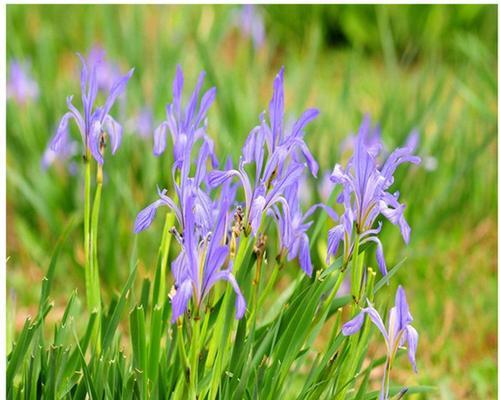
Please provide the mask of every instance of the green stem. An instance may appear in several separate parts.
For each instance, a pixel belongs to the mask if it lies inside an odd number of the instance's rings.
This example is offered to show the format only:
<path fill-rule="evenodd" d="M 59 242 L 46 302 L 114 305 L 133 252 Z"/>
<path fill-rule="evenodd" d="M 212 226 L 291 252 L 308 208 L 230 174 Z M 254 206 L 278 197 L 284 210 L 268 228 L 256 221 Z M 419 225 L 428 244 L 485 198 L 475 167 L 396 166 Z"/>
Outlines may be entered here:
<path fill-rule="evenodd" d="M 167 292 L 166 287 L 167 265 L 172 236 L 170 233 L 170 229 L 174 226 L 175 220 L 175 214 L 172 212 L 168 212 L 166 215 L 165 221 L 159 253 L 161 258 L 160 263 L 159 277 L 155 277 L 155 286 L 158 282 L 158 288 L 154 288 L 154 293 L 153 304 L 162 304 L 166 297 Z"/>
<path fill-rule="evenodd" d="M 100 353 L 100 322 L 101 306 L 100 291 L 99 270 L 97 248 L 98 250 L 97 242 L 99 219 L 99 215 L 102 190 L 102 180 L 103 176 L 102 165 L 98 165 L 97 169 L 96 184 L 96 190 L 92 210 L 90 232 L 90 284 L 91 288 L 90 301 L 91 310 L 97 310 L 96 331 L 96 351 Z"/>
<path fill-rule="evenodd" d="M 351 293 L 356 303 L 359 303 L 361 292 L 362 281 L 363 273 L 363 269 L 364 253 L 359 254 L 359 235 L 356 235 L 353 251 L 352 260 L 352 276 Z M 353 307 L 353 312 L 357 312 L 356 307 Z"/>
<path fill-rule="evenodd" d="M 224 358 L 227 357 L 227 349 L 229 345 L 227 338 L 228 332 L 230 332 L 234 316 L 229 314 L 229 310 L 232 293 L 232 289 L 228 285 L 223 295 L 222 303 L 214 328 L 214 332 L 211 340 L 207 359 L 205 365 L 205 369 L 213 369 L 212 376 L 208 392 L 210 400 L 215 400 L 221 380 Z M 236 275 L 244 260 L 251 246 L 250 238 L 242 234 L 233 265 L 233 273 Z"/>
<path fill-rule="evenodd" d="M 84 240 L 85 270 L 85 279 L 87 304 L 88 312 L 92 312 L 91 278 L 90 243 L 90 230 L 91 190 L 91 174 L 90 153 L 87 149 L 86 155 L 84 157 L 85 172 L 84 195 Z"/>
<path fill-rule="evenodd" d="M 190 357 L 191 359 L 190 363 L 191 367 L 190 372 L 190 399 L 197 399 L 198 371 L 199 350 L 200 328 L 200 319 L 197 311 L 193 319 L 192 332 L 190 351 Z"/>
<path fill-rule="evenodd" d="M 382 386 L 381 390 L 383 394 L 383 400 L 385 400 L 389 399 L 389 385 L 390 371 L 392 367 L 391 357 L 388 357 L 384 368 L 384 373 Z"/>
<path fill-rule="evenodd" d="M 248 325 L 252 331 L 255 329 L 256 319 L 256 315 L 258 303 L 258 297 L 260 282 L 261 271 L 263 259 L 263 256 L 260 256 L 256 262 L 256 266 L 255 277 L 252 283 L 251 294 L 251 313 L 249 318 Z"/>
<path fill-rule="evenodd" d="M 182 326 L 182 322 L 178 322 L 177 325 L 177 331 L 178 347 L 181 360 L 182 363 L 184 368 L 184 374 L 182 375 L 186 376 L 186 381 L 190 381 L 190 377 L 191 373 L 189 361 L 187 356 L 185 343 L 184 339 Z M 181 319 L 178 320 L 181 321 Z"/>

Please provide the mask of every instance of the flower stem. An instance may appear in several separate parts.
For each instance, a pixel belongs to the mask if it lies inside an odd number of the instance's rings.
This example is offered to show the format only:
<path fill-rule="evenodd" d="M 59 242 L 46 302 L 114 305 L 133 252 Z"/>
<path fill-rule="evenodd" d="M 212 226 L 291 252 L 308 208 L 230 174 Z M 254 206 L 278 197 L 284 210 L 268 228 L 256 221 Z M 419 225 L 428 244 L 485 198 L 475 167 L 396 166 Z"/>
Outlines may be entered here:
<path fill-rule="evenodd" d="M 98 164 L 97 168 L 96 183 L 96 190 L 92 210 L 90 232 L 90 280 L 91 290 L 90 301 L 91 311 L 96 310 L 97 312 L 95 340 L 96 347 L 96 351 L 100 353 L 100 326 L 101 310 L 100 287 L 98 262 L 97 245 L 97 239 L 99 220 L 99 215 L 102 190 L 102 182 L 103 176 L 102 165 Z"/>
<path fill-rule="evenodd" d="M 88 149 L 84 157 L 85 174 L 84 175 L 85 179 L 84 184 L 84 244 L 85 266 L 85 277 L 87 304 L 88 312 L 92 312 L 91 293 L 91 282 L 90 239 L 90 227 L 91 193 L 91 174 L 90 153 Z"/>
<path fill-rule="evenodd" d="M 180 318 L 177 323 L 177 347 L 179 351 L 180 358 L 183 365 L 183 372 L 182 376 L 186 378 L 185 382 L 187 383 L 192 379 L 190 378 L 191 372 L 188 358 L 187 356 L 182 327 L 182 319 Z M 178 382 L 175 392 L 178 393 L 182 393 L 184 389 L 184 383 L 181 378 Z"/>
<path fill-rule="evenodd" d="M 359 235 L 357 235 L 354 243 L 352 259 L 352 276 L 351 293 L 355 301 L 355 303 L 359 303 L 361 291 L 363 274 L 363 269 L 364 253 L 359 254 Z M 356 312 L 356 308 L 353 306 L 353 313 Z"/>
<path fill-rule="evenodd" d="M 190 391 L 190 399 L 197 399 L 198 372 L 199 349 L 200 331 L 200 318 L 197 311 L 193 319 L 191 343 L 190 350 L 190 379 L 189 383 Z"/>
<path fill-rule="evenodd" d="M 232 290 L 228 285 L 223 295 L 222 303 L 214 328 L 214 332 L 211 340 L 207 359 L 205 365 L 205 369 L 213 369 L 212 376 L 208 392 L 210 400 L 214 400 L 217 395 L 218 389 L 220 385 L 224 361 L 224 357 L 227 357 L 227 350 L 229 343 L 227 339 L 235 316 L 229 314 L 230 301 L 232 294 Z M 236 275 L 246 257 L 248 251 L 252 249 L 251 245 L 252 243 L 248 236 L 242 234 L 233 265 L 233 273 Z"/>
<path fill-rule="evenodd" d="M 160 268 L 156 272 L 160 274 L 157 278 L 155 275 L 155 285 L 153 293 L 153 304 L 163 304 L 167 294 L 166 287 L 167 265 L 172 236 L 169 230 L 174 226 L 175 220 L 175 214 L 169 211 L 166 215 L 159 252 L 160 262 Z"/>
<path fill-rule="evenodd" d="M 382 386 L 379 398 L 381 400 L 385 400 L 389 399 L 389 383 L 390 371 L 392 367 L 391 357 L 388 357 L 384 368 L 384 374 L 382 384 Z"/>

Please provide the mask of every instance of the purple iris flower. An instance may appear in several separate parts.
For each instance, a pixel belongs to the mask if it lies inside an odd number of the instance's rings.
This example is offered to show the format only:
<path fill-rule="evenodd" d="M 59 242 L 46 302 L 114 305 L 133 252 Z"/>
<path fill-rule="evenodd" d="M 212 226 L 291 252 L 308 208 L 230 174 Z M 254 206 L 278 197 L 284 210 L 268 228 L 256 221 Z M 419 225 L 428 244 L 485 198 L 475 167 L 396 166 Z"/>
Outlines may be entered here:
<path fill-rule="evenodd" d="M 114 154 L 121 143 L 122 133 L 122 128 L 120 124 L 109 115 L 109 113 L 116 99 L 123 91 L 134 70 L 133 68 L 125 75 L 119 78 L 112 86 L 103 106 L 95 108 L 95 101 L 98 93 L 97 76 L 97 71 L 98 65 L 89 63 L 79 53 L 78 56 L 82 62 L 81 77 L 81 86 L 83 110 L 83 115 L 75 108 L 72 102 L 73 96 L 69 96 L 66 101 L 69 111 L 62 118 L 55 134 L 50 141 L 49 145 L 52 150 L 59 154 L 64 152 L 64 144 L 67 143 L 68 129 L 68 123 L 72 118 L 76 121 L 85 149 L 89 149 L 93 157 L 99 164 L 103 164 L 104 160 L 102 152 L 102 146 L 106 137 L 109 136 L 112 153 Z"/>
<path fill-rule="evenodd" d="M 247 4 L 242 7 L 238 15 L 237 22 L 244 36 L 252 39 L 254 47 L 257 49 L 261 47 L 264 43 L 265 39 L 265 29 L 263 17 L 255 5 Z"/>
<path fill-rule="evenodd" d="M 186 310 L 190 299 L 194 298 L 195 304 L 199 307 L 213 286 L 218 282 L 223 280 L 231 284 L 236 294 L 236 318 L 241 319 L 245 313 L 246 303 L 234 276 L 231 263 L 227 267 L 223 266 L 228 262 L 229 248 L 227 244 L 227 231 L 229 202 L 224 201 L 219 211 L 215 228 L 206 235 L 202 235 L 197 226 L 195 213 L 196 205 L 194 196 L 188 196 L 186 207 L 186 223 L 183 236 L 178 238 L 182 248 L 181 252 L 172 265 L 172 270 L 175 280 L 174 292 L 171 298 L 172 306 L 172 316 L 171 321 L 175 322 Z"/>
<path fill-rule="evenodd" d="M 7 97 L 12 99 L 19 104 L 24 104 L 31 100 L 37 99 L 39 92 L 39 88 L 37 82 L 31 77 L 30 66 L 28 63 L 22 63 L 18 61 L 11 61 L 10 64 L 9 78 L 7 84 Z"/>
<path fill-rule="evenodd" d="M 302 163 L 298 162 L 302 157 L 314 176 L 317 175 L 318 166 L 303 139 L 305 126 L 318 115 L 319 111 L 315 109 L 306 110 L 287 133 L 284 128 L 284 68 L 282 68 L 276 77 L 274 83 L 274 92 L 269 106 L 270 126 L 261 114 L 261 124 L 253 129 L 249 134 L 243 148 L 238 169 L 211 172 L 208 177 L 209 184 L 215 187 L 234 177 L 240 179 L 245 195 L 245 214 L 244 227 L 246 231 L 255 234 L 260 226 L 262 218 L 275 204 L 287 202 L 283 196 L 285 189 L 300 179 L 305 167 Z M 245 167 L 254 163 L 254 179 L 251 178 Z M 264 165 L 265 153 L 267 147 L 267 158 Z"/>
<path fill-rule="evenodd" d="M 213 205 L 209 196 L 206 191 L 201 189 L 202 184 L 206 186 L 207 173 L 206 168 L 207 160 L 211 160 L 212 165 L 217 165 L 217 160 L 214 153 L 214 146 L 213 142 L 206 133 L 206 120 L 201 127 L 201 122 L 206 119 L 207 112 L 215 97 L 215 87 L 210 89 L 204 94 L 198 107 L 199 96 L 205 73 L 200 74 L 197 85 L 185 109 L 181 109 L 183 81 L 182 69 L 178 65 L 173 86 L 174 102 L 167 106 L 167 119 L 156 130 L 154 134 L 154 153 L 158 155 L 165 151 L 167 127 L 172 137 L 173 141 L 174 163 L 172 167 L 172 174 L 178 201 L 176 202 L 163 191 L 158 190 L 159 198 L 140 212 L 135 220 L 134 232 L 138 233 L 149 227 L 155 217 L 157 208 L 161 206 L 167 206 L 174 212 L 182 230 L 186 229 L 186 201 L 194 192 L 196 208 L 195 215 L 200 226 L 207 231 L 211 228 L 213 217 Z M 195 176 L 190 176 L 191 164 L 193 147 L 198 141 L 202 141 L 196 162 Z"/>
<path fill-rule="evenodd" d="M 312 273 L 312 265 L 309 246 L 309 241 L 307 233 L 313 222 L 308 220 L 318 208 L 324 208 L 333 220 L 338 218 L 335 212 L 328 207 L 320 203 L 312 206 L 303 214 L 300 207 L 299 196 L 299 183 L 295 182 L 284 190 L 283 196 L 287 201 L 282 203 L 283 212 L 276 206 L 273 207 L 273 214 L 277 221 L 278 229 L 280 233 L 281 251 L 281 256 L 287 255 L 288 262 L 298 257 L 300 265 L 304 272 L 310 277 Z"/>
<path fill-rule="evenodd" d="M 184 80 L 182 68 L 178 65 L 176 71 L 176 75 L 173 82 L 173 102 L 166 107 L 166 120 L 157 127 L 154 133 L 154 154 L 158 156 L 163 153 L 166 147 L 167 128 L 172 138 L 174 149 L 174 156 L 176 167 L 181 168 L 183 162 L 186 155 L 190 156 L 190 151 L 194 143 L 200 138 L 209 145 L 210 155 L 214 164 L 217 163 L 213 150 L 213 142 L 206 133 L 206 115 L 208 110 L 215 99 L 216 93 L 216 87 L 210 88 L 203 96 L 198 106 L 200 92 L 205 78 L 205 72 L 200 73 L 197 84 L 187 104 L 183 110 L 182 105 L 182 95 Z"/>
<path fill-rule="evenodd" d="M 411 324 L 413 318 L 410 313 L 404 289 L 399 285 L 395 299 L 395 306 L 390 309 L 389 316 L 389 322 L 387 330 L 378 312 L 368 300 L 368 307 L 362 309 L 360 313 L 342 326 L 342 331 L 345 336 L 349 336 L 354 334 L 360 330 L 367 315 L 383 335 L 386 347 L 388 360 L 388 365 L 392 365 L 397 350 L 407 344 L 408 357 L 412 366 L 414 371 L 417 372 L 416 361 L 416 353 L 418 341 L 418 334 L 415 328 Z M 389 399 L 388 394 L 389 388 L 388 375 L 384 377 L 379 399 L 384 400 Z M 385 374 L 389 374 L 389 368 L 387 368 Z"/>
<path fill-rule="evenodd" d="M 189 167 L 181 169 L 180 184 L 175 183 L 175 188 L 178 199 L 177 203 L 167 195 L 166 189 L 161 190 L 157 187 L 158 199 L 139 212 L 136 218 L 134 226 L 134 232 L 138 233 L 148 228 L 155 218 L 157 209 L 162 206 L 166 206 L 173 211 L 180 226 L 181 231 L 185 231 L 188 221 L 186 221 L 187 203 L 188 198 L 195 196 L 194 202 L 196 211 L 195 214 L 198 226 L 206 232 L 210 229 L 213 219 L 213 205 L 209 196 L 201 187 L 206 181 L 206 164 L 210 151 L 207 143 L 203 143 L 199 153 L 195 175 L 192 177 L 188 177 Z M 175 166 L 172 173 L 175 175 Z"/>
<path fill-rule="evenodd" d="M 381 221 L 376 229 L 372 227 L 376 219 L 382 213 L 390 222 L 399 226 L 404 241 L 408 243 L 411 230 L 403 215 L 405 205 L 398 203 L 399 193 L 391 193 L 387 191 L 394 181 L 393 175 L 396 169 L 401 163 L 408 162 L 415 164 L 420 163 L 420 158 L 412 154 L 414 149 L 410 147 L 399 148 L 389 155 L 381 168 L 378 167 L 376 161 L 377 153 L 372 151 L 375 147 L 367 148 L 366 143 L 366 136 L 370 130 L 370 117 L 365 117 L 360 127 L 353 156 L 348 162 L 345 171 L 338 163 L 334 168 L 330 178 L 333 183 L 342 185 L 343 189 L 336 201 L 344 206 L 344 213 L 341 218 L 341 223 L 330 230 L 328 234 L 328 262 L 338 249 L 340 242 L 344 241 L 344 256 L 347 260 L 353 249 L 353 231 L 355 227 L 361 244 L 371 241 L 377 245 L 376 256 L 377 262 L 383 275 L 387 273 L 382 244 L 377 236 L 381 229 Z"/>

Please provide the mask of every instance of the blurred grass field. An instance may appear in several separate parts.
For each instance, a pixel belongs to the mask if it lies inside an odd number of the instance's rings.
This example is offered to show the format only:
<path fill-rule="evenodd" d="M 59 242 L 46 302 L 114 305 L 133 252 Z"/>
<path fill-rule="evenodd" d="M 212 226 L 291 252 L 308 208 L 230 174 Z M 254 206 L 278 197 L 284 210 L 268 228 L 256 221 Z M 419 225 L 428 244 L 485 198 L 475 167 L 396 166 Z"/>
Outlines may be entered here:
<path fill-rule="evenodd" d="M 82 212 L 82 170 L 72 176 L 65 164 L 56 164 L 44 172 L 39 164 L 46 145 L 65 109 L 65 97 L 79 92 L 77 52 L 87 53 L 95 44 L 102 46 L 123 72 L 132 66 L 136 68 L 124 101 L 114 110 L 131 121 L 126 127 L 123 143 L 116 155 L 106 159 L 100 235 L 101 278 L 104 300 L 123 285 L 129 270 L 130 254 L 138 252 L 141 275 L 152 275 L 161 227 L 157 224 L 136 239 L 131 230 L 137 211 L 154 199 L 156 184 L 167 185 L 170 168 L 166 158 L 156 159 L 152 153 L 152 137 L 142 138 L 133 131 L 133 119 L 145 105 L 152 108 L 155 126 L 163 119 L 176 63 L 183 65 L 188 87 L 192 87 L 200 69 L 206 70 L 209 83 L 217 86 L 217 101 L 209 114 L 210 131 L 221 159 L 230 156 L 236 160 L 248 131 L 256 125 L 271 96 L 273 76 L 283 64 L 285 68 L 286 110 L 294 116 L 306 106 L 317 106 L 322 112 L 305 137 L 320 164 L 320 180 L 311 183 L 305 197 L 318 199 L 321 179 L 340 159 L 340 145 L 348 134 L 356 130 L 365 112 L 381 124 L 383 142 L 390 149 L 403 144 L 412 128 L 421 132 L 418 153 L 424 160 L 423 167 L 400 170 L 396 184 L 407 207 L 406 214 L 413 231 L 409 246 L 405 247 L 395 226 L 383 231 L 386 258 L 391 266 L 406 258 L 394 281 L 405 284 L 420 338 L 418 353 L 419 375 L 402 372 L 405 381 L 436 386 L 435 397 L 445 399 L 496 398 L 497 390 L 497 6 L 270 6 L 257 8 L 265 22 L 266 38 L 263 46 L 256 49 L 235 22 L 238 6 L 7 6 L 7 60 L 30 61 L 33 75 L 40 87 L 39 99 L 21 106 L 10 100 L 7 105 L 7 227 L 8 343 L 28 315 L 36 313 L 39 289 L 55 242 L 72 214 Z M 80 231 L 75 231 L 55 275 L 55 308 L 61 311 L 74 287 L 84 294 L 83 249 Z"/>

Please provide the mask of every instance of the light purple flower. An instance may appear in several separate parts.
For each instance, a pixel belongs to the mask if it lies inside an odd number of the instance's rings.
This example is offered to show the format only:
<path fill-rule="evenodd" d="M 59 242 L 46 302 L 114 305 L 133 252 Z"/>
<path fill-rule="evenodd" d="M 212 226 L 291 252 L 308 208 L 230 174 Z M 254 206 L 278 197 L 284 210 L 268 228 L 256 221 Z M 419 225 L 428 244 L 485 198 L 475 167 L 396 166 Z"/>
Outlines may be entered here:
<path fill-rule="evenodd" d="M 303 139 L 305 126 L 318 115 L 319 111 L 315 109 L 306 110 L 292 126 L 291 130 L 285 132 L 284 125 L 284 69 L 282 68 L 275 78 L 273 95 L 269 107 L 270 125 L 261 114 L 261 124 L 253 129 L 249 134 L 242 150 L 238 169 L 211 172 L 208 177 L 209 185 L 217 186 L 234 177 L 239 179 L 243 187 L 245 198 L 245 214 L 244 227 L 246 231 L 255 234 L 259 228 L 263 217 L 275 204 L 287 202 L 283 196 L 285 189 L 300 179 L 305 167 L 300 161 L 302 159 L 315 177 L 317 173 L 318 166 Z M 254 164 L 254 180 L 246 169 L 250 164 Z M 267 148 L 267 157 L 264 156 Z"/>
<path fill-rule="evenodd" d="M 19 104 L 24 104 L 29 101 L 37 99 L 39 94 L 39 88 L 37 83 L 31 75 L 30 64 L 26 63 L 22 63 L 19 61 L 11 61 L 10 63 L 9 78 L 7 84 L 7 97 L 12 99 Z"/>
<path fill-rule="evenodd" d="M 203 236 L 197 228 L 197 219 L 194 211 L 196 207 L 194 196 L 188 196 L 185 210 L 186 223 L 182 237 L 177 237 L 180 242 L 182 250 L 171 266 L 175 281 L 175 292 L 171 299 L 172 305 L 172 314 L 171 321 L 175 322 L 186 310 L 191 297 L 199 308 L 213 286 L 221 280 L 227 281 L 233 288 L 236 294 L 236 318 L 241 319 L 245 313 L 246 303 L 233 274 L 231 264 L 224 268 L 228 261 L 229 249 L 227 244 L 226 229 L 228 221 L 228 215 L 229 203 L 224 200 L 217 217 L 217 221 L 214 230 Z"/>
<path fill-rule="evenodd" d="M 213 220 L 214 206 L 207 192 L 209 188 L 206 184 L 207 173 L 206 165 L 209 158 L 213 166 L 218 164 L 214 152 L 214 145 L 212 139 L 207 136 L 206 129 L 207 125 L 206 118 L 207 111 L 214 100 L 216 91 L 214 87 L 207 91 L 199 102 L 200 93 L 204 78 L 204 72 L 200 74 L 197 85 L 184 110 L 181 105 L 182 101 L 183 75 L 181 67 L 177 66 L 176 74 L 173 85 L 173 103 L 167 106 L 167 119 L 154 132 L 154 154 L 159 155 L 165 150 L 167 130 L 169 131 L 173 141 L 174 162 L 172 166 L 172 174 L 177 198 L 176 202 L 163 191 L 158 190 L 159 198 L 139 213 L 135 221 L 134 232 L 138 233 L 150 226 L 156 214 L 156 209 L 161 206 L 167 206 L 174 212 L 182 232 L 186 227 L 186 203 L 188 198 L 194 195 L 196 209 L 195 216 L 199 225 L 206 232 L 211 229 Z M 198 141 L 202 142 L 197 158 L 192 155 L 193 147 Z M 196 159 L 196 167 L 194 177 L 190 174 L 192 159 Z M 207 190 L 201 189 L 202 184 Z"/>
<path fill-rule="evenodd" d="M 322 208 L 334 219 L 338 218 L 334 211 L 328 207 L 320 203 L 312 206 L 303 214 L 300 208 L 299 195 L 299 183 L 295 182 L 284 190 L 283 198 L 287 200 L 282 203 L 283 212 L 276 206 L 273 207 L 273 214 L 276 219 L 280 235 L 281 248 L 280 252 L 283 256 L 286 252 L 288 262 L 298 257 L 300 265 L 304 272 L 310 277 L 313 269 L 310 254 L 309 239 L 306 233 L 314 221 L 307 221 L 318 208 Z"/>
<path fill-rule="evenodd" d="M 212 87 L 203 95 L 199 104 L 199 97 L 205 76 L 205 72 L 200 73 L 197 84 L 189 100 L 184 108 L 182 106 L 182 94 L 184 83 L 184 78 L 182 68 L 178 65 L 176 71 L 176 75 L 173 82 L 173 102 L 166 107 L 166 120 L 159 125 L 154 132 L 154 153 L 157 157 L 164 152 L 166 147 L 167 133 L 167 129 L 170 134 L 173 142 L 174 149 L 174 156 L 176 167 L 181 169 L 185 158 L 190 156 L 191 149 L 194 143 L 200 138 L 209 145 L 210 155 L 214 164 L 217 163 L 213 150 L 213 142 L 206 133 L 206 117 L 208 110 L 215 99 L 216 93 L 216 88 Z"/>
<path fill-rule="evenodd" d="M 62 118 L 57 129 L 56 133 L 49 142 L 49 147 L 58 154 L 64 152 L 64 144 L 67 143 L 67 136 L 69 135 L 68 124 L 71 119 L 74 119 L 80 132 L 85 149 L 89 149 L 93 157 L 99 164 L 103 164 L 104 160 L 102 152 L 102 146 L 107 136 L 109 138 L 113 155 L 121 143 L 122 133 L 122 127 L 109 113 L 116 99 L 123 91 L 134 70 L 133 68 L 125 75 L 117 80 L 113 85 L 102 107 L 95 107 L 95 102 L 98 90 L 97 79 L 97 65 L 88 63 L 79 53 L 78 55 L 82 64 L 80 83 L 81 81 L 81 87 L 83 110 L 83 115 L 72 103 L 73 96 L 69 96 L 66 101 L 69 111 Z"/>
<path fill-rule="evenodd" d="M 413 155 L 413 148 L 409 147 L 399 148 L 389 155 L 382 167 L 378 167 L 376 161 L 377 153 L 372 150 L 376 148 L 375 144 L 367 149 L 365 137 L 370 130 L 370 117 L 365 117 L 360 127 L 353 156 L 348 162 L 345 170 L 337 163 L 330 177 L 331 182 L 342 185 L 342 191 L 336 201 L 344 206 L 344 212 L 341 218 L 341 224 L 333 227 L 328 233 L 328 262 L 338 249 L 340 242 L 344 241 L 344 256 L 347 260 L 353 249 L 353 228 L 358 233 L 361 244 L 371 241 L 376 244 L 376 259 L 383 276 L 387 273 L 382 245 L 377 236 L 381 229 L 381 221 L 377 228 L 372 228 L 376 218 L 381 214 L 394 224 L 399 226 L 404 241 L 408 243 L 411 230 L 403 215 L 405 206 L 398 202 L 399 192 L 391 193 L 387 191 L 394 181 L 393 175 L 396 169 L 401 163 L 408 162 L 415 164 L 420 163 L 420 158 Z"/>
<path fill-rule="evenodd" d="M 255 5 L 247 4 L 248 5 L 243 5 L 241 9 L 238 14 L 237 22 L 244 36 L 252 39 L 254 47 L 257 49 L 261 47 L 264 43 L 265 39 L 265 30 L 264 21 L 262 16 L 260 12 Z"/>
<path fill-rule="evenodd" d="M 358 332 L 361 328 L 367 315 L 384 337 L 389 365 L 394 360 L 397 350 L 407 344 L 408 357 L 412 366 L 414 371 L 417 372 L 416 361 L 416 353 L 418 342 L 418 334 L 415 328 L 411 324 L 413 318 L 410 313 L 404 289 L 399 285 L 395 299 L 395 306 L 390 309 L 389 316 L 388 327 L 387 330 L 379 314 L 372 304 L 368 301 L 368 307 L 362 309 L 360 313 L 342 326 L 342 331 L 345 336 L 349 336 Z M 386 380 L 384 378 L 380 395 L 380 399 L 384 400 L 388 399 L 388 395 L 389 385 L 386 386 Z"/>

